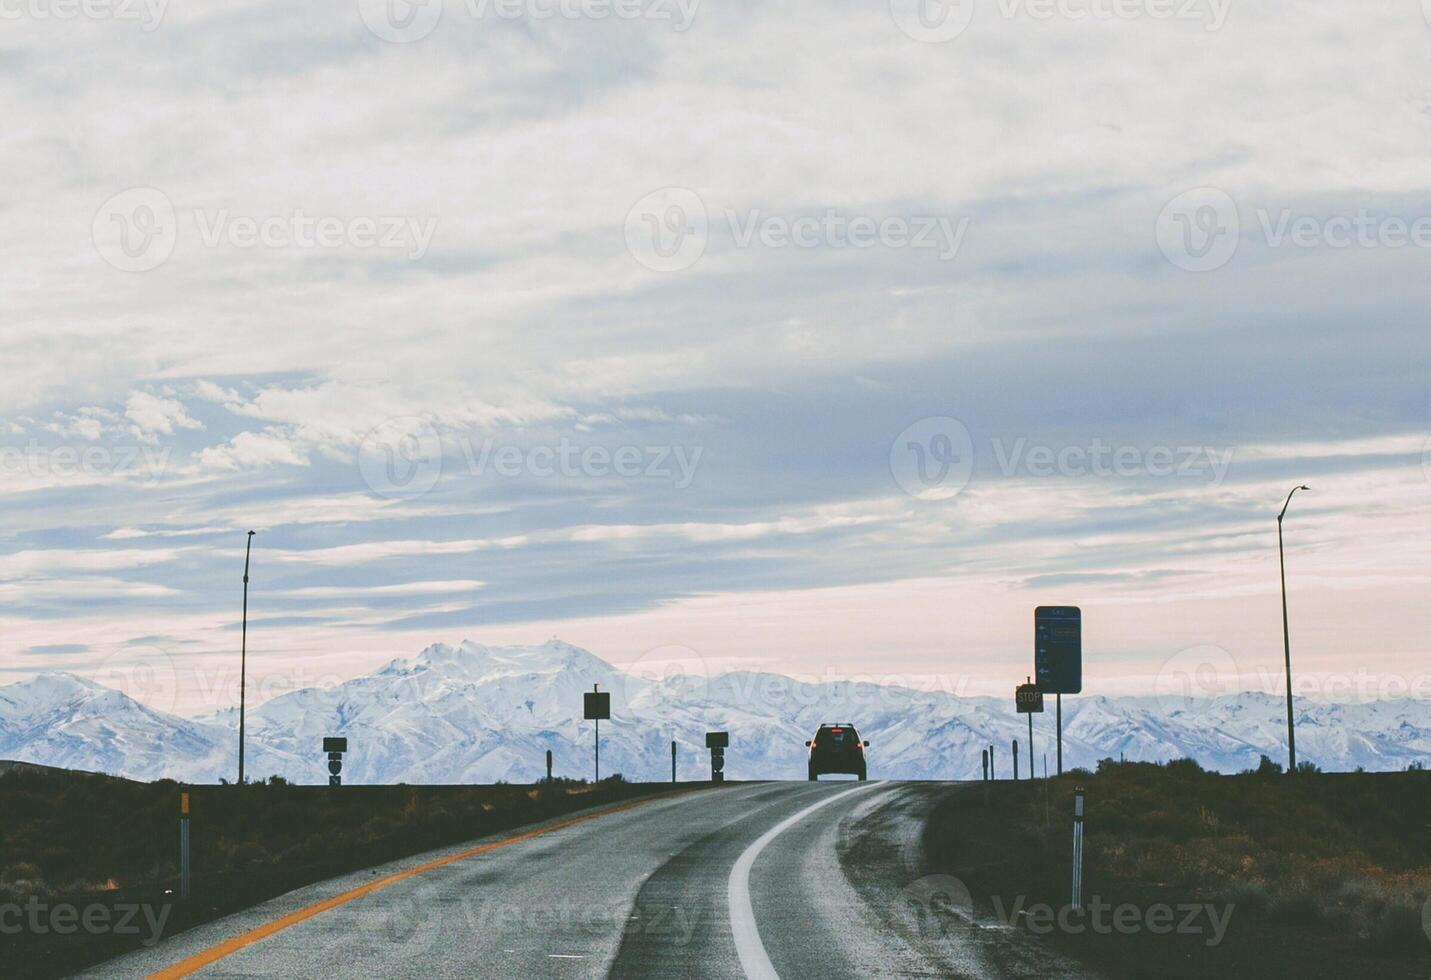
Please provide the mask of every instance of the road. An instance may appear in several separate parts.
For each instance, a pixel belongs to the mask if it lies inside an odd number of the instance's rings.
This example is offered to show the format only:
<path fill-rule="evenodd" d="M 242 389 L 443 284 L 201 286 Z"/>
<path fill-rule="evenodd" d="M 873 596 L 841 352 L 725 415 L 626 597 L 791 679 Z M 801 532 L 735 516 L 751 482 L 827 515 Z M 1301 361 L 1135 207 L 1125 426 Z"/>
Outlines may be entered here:
<path fill-rule="evenodd" d="M 321 977 L 327 980 L 353 975 L 435 978 L 648 977 L 674 978 L 1075 977 L 1084 975 L 1020 932 L 977 918 L 957 894 L 958 883 L 923 873 L 919 841 L 926 816 L 951 784 L 822 782 L 745 784 L 683 792 L 539 825 L 526 831 L 438 851 L 304 888 L 110 962 L 88 976 Z"/>

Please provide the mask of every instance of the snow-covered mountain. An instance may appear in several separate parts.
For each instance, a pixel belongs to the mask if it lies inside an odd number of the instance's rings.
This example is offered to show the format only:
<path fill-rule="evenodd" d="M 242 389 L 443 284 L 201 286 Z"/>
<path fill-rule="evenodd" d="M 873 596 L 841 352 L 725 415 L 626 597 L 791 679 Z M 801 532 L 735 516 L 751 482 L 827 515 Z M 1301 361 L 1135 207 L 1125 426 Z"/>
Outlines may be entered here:
<path fill-rule="evenodd" d="M 544 773 L 544 753 L 552 750 L 557 775 L 588 776 L 592 770 L 592 724 L 581 720 L 582 694 L 597 684 L 612 694 L 613 719 L 601 728 L 602 771 L 641 781 L 669 779 L 670 741 L 677 741 L 683 779 L 706 772 L 705 731 L 729 730 L 726 774 L 733 779 L 804 777 L 805 741 L 823 721 L 852 722 L 868 740 L 871 776 L 892 778 L 978 778 L 983 748 L 995 744 L 999 776 L 1010 774 L 1010 742 L 1017 738 L 1027 771 L 1027 725 L 1008 699 L 975 698 L 860 682 L 805 683 L 774 674 L 739 672 L 708 678 L 680 673 L 652 680 L 622 672 L 579 647 L 553 640 L 538 647 L 436 646 L 334 687 L 300 690 L 273 699 L 248 711 L 247 767 L 252 778 L 276 774 L 304 784 L 327 782 L 326 759 L 320 750 L 324 735 L 345 735 L 350 743 L 343 774 L 347 783 L 453 783 L 534 780 Z M 152 779 L 166 776 L 192 782 L 214 782 L 236 771 L 236 712 L 189 720 L 149 709 L 123 694 L 67 674 L 48 674 L 0 689 L 0 758 Z M 1285 758 L 1285 707 L 1278 697 L 1254 693 L 1211 699 L 1071 697 L 1064 700 L 1066 766 L 1091 766 L 1106 756 L 1150 761 L 1192 756 L 1208 768 L 1231 772 L 1255 766 L 1261 754 Z M 1299 756 L 1329 769 L 1400 769 L 1431 756 L 1431 702 L 1407 700 L 1356 704 L 1298 703 Z M 1035 754 L 1052 757 L 1053 711 L 1036 717 Z"/>

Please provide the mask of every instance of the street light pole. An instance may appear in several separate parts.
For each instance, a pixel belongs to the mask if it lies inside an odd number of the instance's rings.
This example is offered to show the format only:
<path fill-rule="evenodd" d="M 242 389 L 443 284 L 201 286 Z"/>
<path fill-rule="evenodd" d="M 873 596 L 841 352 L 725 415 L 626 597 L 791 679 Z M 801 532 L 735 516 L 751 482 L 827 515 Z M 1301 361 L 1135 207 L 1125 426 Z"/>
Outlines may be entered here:
<path fill-rule="evenodd" d="M 1297 764 L 1296 760 L 1295 737 L 1293 718 L 1293 702 L 1287 598 L 1285 576 L 1285 560 L 1283 542 L 1283 520 L 1293 495 L 1299 490 L 1310 490 L 1306 485 L 1299 485 L 1290 491 L 1277 518 L 1281 586 L 1284 641 L 1284 655 L 1286 674 L 1286 696 L 1289 762 L 1288 774 L 1295 773 Z"/>
<path fill-rule="evenodd" d="M 241 634 L 241 678 L 240 701 L 239 761 L 238 784 L 243 785 L 245 781 L 244 749 L 245 737 L 245 699 L 246 677 L 246 628 L 249 576 L 252 538 L 256 532 L 249 530 L 248 535 L 243 582 L 243 608 Z"/>

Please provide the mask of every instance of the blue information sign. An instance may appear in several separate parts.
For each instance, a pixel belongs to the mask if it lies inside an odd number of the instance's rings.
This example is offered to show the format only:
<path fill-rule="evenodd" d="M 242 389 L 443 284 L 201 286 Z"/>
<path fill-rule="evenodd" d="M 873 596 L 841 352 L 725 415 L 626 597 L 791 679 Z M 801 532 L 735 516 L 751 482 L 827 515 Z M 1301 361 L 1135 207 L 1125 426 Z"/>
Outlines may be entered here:
<path fill-rule="evenodd" d="M 1045 694 L 1076 694 L 1081 692 L 1082 685 L 1081 668 L 1081 611 L 1079 607 L 1061 606 L 1040 606 L 1035 611 L 1035 678 L 1038 689 Z"/>

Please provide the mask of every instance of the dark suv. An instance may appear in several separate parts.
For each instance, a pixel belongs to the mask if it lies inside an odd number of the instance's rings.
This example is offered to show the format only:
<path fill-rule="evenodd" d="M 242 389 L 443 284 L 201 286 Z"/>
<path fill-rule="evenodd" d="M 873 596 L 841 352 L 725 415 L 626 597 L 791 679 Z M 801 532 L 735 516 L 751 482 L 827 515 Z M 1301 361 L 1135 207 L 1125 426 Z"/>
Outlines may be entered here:
<path fill-rule="evenodd" d="M 870 743 L 861 740 L 854 726 L 849 724 L 822 724 L 814 739 L 805 743 L 809 748 L 808 779 L 814 781 L 822 774 L 839 773 L 856 775 L 860 781 L 867 779 L 867 769 L 864 750 Z"/>

